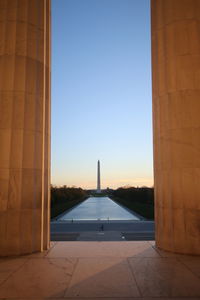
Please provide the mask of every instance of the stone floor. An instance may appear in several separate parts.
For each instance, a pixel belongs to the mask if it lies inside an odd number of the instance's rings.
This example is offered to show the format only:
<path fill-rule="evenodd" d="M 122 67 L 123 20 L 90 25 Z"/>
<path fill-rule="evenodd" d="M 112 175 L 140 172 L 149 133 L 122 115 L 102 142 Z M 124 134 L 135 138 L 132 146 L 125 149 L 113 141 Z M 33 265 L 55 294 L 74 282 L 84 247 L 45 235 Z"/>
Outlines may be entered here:
<path fill-rule="evenodd" d="M 195 300 L 200 299 L 200 257 L 177 255 L 155 249 L 154 242 L 144 241 L 132 242 L 53 242 L 49 251 L 43 253 L 15 258 L 0 259 L 0 299 L 34 299 L 40 300 L 45 298 L 58 299 L 66 298 L 71 299 L 77 298 L 82 299 L 116 299 L 120 300 L 125 299 L 152 299 L 168 300 L 173 298 L 177 300 L 184 299 L 191 299 Z"/>

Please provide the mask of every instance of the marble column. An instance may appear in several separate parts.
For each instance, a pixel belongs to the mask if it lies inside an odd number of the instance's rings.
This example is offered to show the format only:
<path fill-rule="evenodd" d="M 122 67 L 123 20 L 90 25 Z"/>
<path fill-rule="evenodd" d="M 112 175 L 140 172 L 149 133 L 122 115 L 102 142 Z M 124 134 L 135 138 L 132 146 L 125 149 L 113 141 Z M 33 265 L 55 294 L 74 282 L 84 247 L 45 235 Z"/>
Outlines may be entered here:
<path fill-rule="evenodd" d="M 49 198 L 50 158 L 50 0 L 0 0 L 0 123 L 0 255 L 4 256 L 25 254 L 43 250 L 49 248 Z"/>
<path fill-rule="evenodd" d="M 193 254 L 200 254 L 200 0 L 151 0 L 152 32 L 152 70 L 153 92 L 153 116 L 154 138 L 154 163 L 155 185 L 156 227 L 156 245 L 161 248 L 173 252 Z"/>

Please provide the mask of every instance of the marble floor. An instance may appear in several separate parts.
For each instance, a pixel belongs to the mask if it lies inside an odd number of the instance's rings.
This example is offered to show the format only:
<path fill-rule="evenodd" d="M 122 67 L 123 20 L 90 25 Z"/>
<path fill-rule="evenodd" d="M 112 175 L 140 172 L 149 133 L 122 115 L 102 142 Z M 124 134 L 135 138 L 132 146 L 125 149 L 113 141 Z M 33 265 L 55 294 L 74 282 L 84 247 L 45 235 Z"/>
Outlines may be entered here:
<path fill-rule="evenodd" d="M 200 298 L 200 257 L 173 254 L 156 249 L 153 242 L 145 241 L 125 242 L 52 242 L 50 250 L 46 251 L 47 252 L 14 258 L 0 259 L 0 299 L 35 299 L 39 300 L 47 298 L 56 299 L 102 299 L 133 299 L 137 300 L 142 299 L 160 300 L 177 299 L 175 300 L 186 299 L 196 300 Z"/>

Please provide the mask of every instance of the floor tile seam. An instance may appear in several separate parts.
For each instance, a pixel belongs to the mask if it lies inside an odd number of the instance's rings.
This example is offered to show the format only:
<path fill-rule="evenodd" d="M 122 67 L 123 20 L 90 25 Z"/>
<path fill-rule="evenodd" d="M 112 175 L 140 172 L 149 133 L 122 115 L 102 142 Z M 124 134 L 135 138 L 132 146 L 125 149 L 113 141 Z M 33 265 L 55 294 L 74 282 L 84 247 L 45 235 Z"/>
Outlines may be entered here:
<path fill-rule="evenodd" d="M 124 256 L 54 256 L 56 257 L 52 256 L 54 257 L 48 256 L 50 257 L 45 257 L 45 259 L 64 259 L 68 258 L 69 259 L 74 259 L 72 258 L 77 259 L 113 259 L 111 258 L 116 259 L 125 259 L 130 257 Z M 132 258 L 131 256 L 130 258 Z"/>
<path fill-rule="evenodd" d="M 39 258 L 39 256 L 38 259 L 56 259 L 67 259 L 65 258 L 73 259 L 71 258 L 80 259 L 89 259 L 87 258 L 94 259 L 98 259 L 105 258 L 109 259 L 113 258 L 113 259 L 117 258 L 124 259 L 134 259 L 143 258 L 160 259 L 174 259 L 174 257 L 164 257 L 160 256 L 158 257 L 148 256 L 144 256 L 140 255 L 138 256 L 47 256 Z M 33 258 L 37 258 L 38 257 L 35 257 Z M 29 259 L 31 259 L 30 257 Z"/>
<path fill-rule="evenodd" d="M 38 257 L 39 258 L 35 257 L 31 258 L 34 259 L 43 260 L 41 259 L 45 260 L 61 260 L 72 259 L 76 259 L 76 260 L 80 258 L 81 257 L 73 257 L 75 256 L 71 257 L 72 256 L 68 257 L 70 256 L 65 256 L 61 257 L 40 257 L 42 258 Z M 31 259 L 30 257 L 29 259 Z"/>
<path fill-rule="evenodd" d="M 128 258 L 126 259 L 128 267 L 131 273 L 136 285 L 138 291 L 140 296 L 138 297 L 143 297 L 141 290 L 137 281 L 134 273 L 131 266 L 129 259 Z"/>
<path fill-rule="evenodd" d="M 135 256 L 137 257 L 132 256 L 131 257 L 127 257 L 127 259 L 145 259 L 149 258 L 147 259 L 158 260 L 177 260 L 177 258 L 175 257 L 165 257 L 159 256 L 157 257 L 153 256 L 155 257 L 151 256 Z"/>
<path fill-rule="evenodd" d="M 155 239 L 153 240 L 147 240 L 147 241 L 151 246 L 153 241 L 155 246 Z"/>
<path fill-rule="evenodd" d="M 180 299 L 180 296 L 172 296 L 174 297 L 166 296 L 158 296 L 154 297 L 150 296 L 151 297 L 143 296 L 131 296 L 133 297 L 125 296 L 107 296 L 89 297 L 91 296 L 85 297 L 84 296 L 80 297 L 66 296 L 64 297 L 58 297 L 60 298 L 54 297 L 48 297 L 36 298 L 31 297 L 27 298 L 27 297 L 2 298 L 0 296 L 0 300 L 23 300 L 21 299 L 26 300 L 30 299 L 35 300 L 43 300 L 50 299 L 54 300 L 69 299 L 89 299 L 93 300 L 98 299 L 120 299 L 135 300 L 133 299 L 142 300 L 153 300 L 157 299 L 157 300 L 161 299 L 172 300 L 188 300 L 186 299 L 193 300 L 199 300 L 199 298 L 195 297 L 186 296 L 182 296 Z"/>
<path fill-rule="evenodd" d="M 68 296 L 64 297 L 41 297 L 43 298 L 39 297 L 39 298 L 32 297 L 26 298 L 28 297 L 22 297 L 4 298 L 6 297 L 2 298 L 1 297 L 0 295 L 0 300 L 19 300 L 23 299 L 26 300 L 30 299 L 35 300 L 41 300 L 52 299 L 52 300 L 56 299 L 60 300 L 61 299 L 93 299 L 91 300 L 100 299 L 123 299 L 128 299 L 132 300 L 133 299 L 146 300 L 150 299 L 147 297 L 137 297 L 131 296 L 133 297 L 125 296 L 106 296 L 100 296 L 96 297 L 90 296 L 87 297 L 83 296 L 81 298 L 79 297 Z M 194 299 L 196 300 L 196 298 L 191 298 L 191 297 L 188 299 Z M 159 300 L 160 297 L 156 297 L 157 300 L 158 299 Z M 176 298 L 171 298 L 175 300 Z M 166 296 L 167 300 L 169 299 Z M 150 298 L 151 299 L 153 298 L 152 297 Z M 179 300 L 180 298 L 180 297 L 178 298 Z"/>
<path fill-rule="evenodd" d="M 17 272 L 27 263 L 29 259 L 27 257 L 25 260 L 17 269 L 10 273 L 6 279 L 1 282 L 3 283 L 0 283 L 0 289 L 2 287 L 5 282 L 6 284 L 6 282 L 11 276 Z"/>
<path fill-rule="evenodd" d="M 151 246 L 154 251 L 156 251 L 156 253 L 160 256 L 158 257 L 162 257 L 162 256 L 157 248 L 158 247 L 156 247 L 152 245 Z"/>
<path fill-rule="evenodd" d="M 95 296 L 90 296 L 84 297 L 86 296 L 79 297 L 73 296 L 75 297 L 71 296 L 67 296 L 63 298 L 53 298 L 53 300 L 56 299 L 60 300 L 61 299 L 89 299 L 93 300 L 98 299 L 127 299 L 134 300 L 132 299 L 146 300 L 150 299 L 150 300 L 153 298 L 147 298 L 146 296 L 146 298 L 138 296 L 131 296 L 133 297 L 125 296 L 101 296 L 93 297 Z M 169 300 L 168 298 L 165 300 Z M 157 298 L 158 300 L 160 299 L 158 298 Z M 194 298 L 195 300 L 197 299 L 195 298 Z M 52 298 L 47 298 L 50 299 Z M 14 298 L 13 300 L 15 300 Z M 42 298 L 41 300 L 43 300 Z M 1 297 L 0 299 L 1 300 Z"/>
<path fill-rule="evenodd" d="M 36 252 L 32 254 L 29 255 L 28 253 L 27 257 L 29 259 L 36 258 L 41 259 L 45 258 L 49 253 L 55 246 L 55 244 L 47 250 L 45 250 L 42 252 Z M 44 255 L 42 256 L 43 255 L 39 256 L 36 255 L 41 253 L 41 255 L 44 251 Z"/>
<path fill-rule="evenodd" d="M 51 250 L 55 247 L 57 243 L 55 241 L 53 245 L 53 246 L 49 248 L 44 256 L 45 257 L 49 254 Z"/>
<path fill-rule="evenodd" d="M 63 298 L 68 298 L 66 297 L 65 296 L 66 294 L 70 285 L 74 274 L 76 269 L 77 269 L 78 263 L 79 263 L 79 259 L 78 257 L 75 263 L 75 266 L 74 267 L 69 281 L 66 288 L 65 289 L 63 294 Z M 71 297 L 67 297 L 69 298 Z"/>
<path fill-rule="evenodd" d="M 177 300 L 175 299 L 181 300 L 185 299 L 186 300 L 188 299 L 193 300 L 199 300 L 199 296 L 198 298 L 194 296 L 195 297 L 187 296 L 131 296 L 133 297 L 125 296 L 96 296 L 98 297 L 90 296 L 84 296 L 80 297 L 72 296 L 63 296 L 59 297 L 42 297 L 37 298 L 33 297 L 20 297 L 5 298 L 1 298 L 0 296 L 0 300 L 8 300 L 6 299 L 13 300 L 19 300 L 23 299 L 25 300 L 29 299 L 36 300 L 41 300 L 52 299 L 54 300 L 59 299 L 57 300 L 64 299 L 105 299 L 126 299 L 149 300 L 147 299 L 152 300 L 158 299 L 159 300 L 160 298 L 163 300 L 163 299 L 170 300 L 168 299 Z"/>
<path fill-rule="evenodd" d="M 161 249 L 156 247 L 157 246 L 152 246 L 154 250 L 155 250 L 159 253 L 160 257 L 165 258 L 177 258 L 179 254 L 171 252 L 164 250 Z M 162 255 L 162 251 L 163 252 L 167 252 L 166 256 L 164 253 Z"/>
<path fill-rule="evenodd" d="M 133 299 L 140 300 L 155 300 L 155 296 L 154 298 L 150 297 L 134 297 L 122 296 L 124 297 L 118 296 L 102 296 L 94 297 L 90 296 L 86 297 L 82 296 L 82 297 L 65 296 L 66 297 L 62 297 L 56 298 L 57 297 L 37 298 L 31 298 L 33 297 L 25 298 L 21 297 L 9 298 L 1 298 L 0 296 L 0 300 L 36 300 L 43 300 L 50 299 L 54 300 L 75 299 L 89 299 L 93 300 L 100 299 L 120 299 L 135 300 Z M 175 300 L 178 298 L 172 298 L 166 297 L 166 300 L 173 299 L 171 300 Z M 196 300 L 198 298 L 191 298 L 191 297 L 188 299 L 192 300 Z M 156 299 L 160 300 L 160 297 L 156 297 Z M 177 299 L 180 300 L 180 297 Z M 187 300 L 187 298 L 182 298 L 185 299 Z M 161 299 L 163 300 L 163 298 Z"/>
<path fill-rule="evenodd" d="M 192 270 L 190 267 L 187 267 L 189 266 L 185 264 L 184 261 L 183 261 L 179 258 L 177 258 L 177 261 L 180 263 L 188 270 L 198 279 L 200 280 L 200 276 L 196 275 Z"/>
<path fill-rule="evenodd" d="M 99 296 L 95 297 L 89 296 L 88 297 L 82 296 L 81 298 L 79 297 L 67 296 L 63 298 L 53 298 L 53 300 L 56 299 L 60 300 L 61 299 L 99 299 L 128 299 L 135 300 L 133 299 L 142 300 L 158 300 L 160 299 L 165 300 L 163 299 L 170 300 L 188 300 L 186 299 L 193 300 L 199 300 L 200 298 L 197 296 L 192 297 L 190 296 L 131 296 L 133 297 L 125 296 Z M 23 298 L 12 298 L 13 300 L 17 299 L 21 299 L 20 300 Z M 35 298 L 31 298 L 34 300 Z M 37 300 L 40 300 L 40 299 L 36 299 Z M 0 300 L 2 300 L 1 297 Z M 10 297 L 9 300 L 11 300 Z M 41 300 L 43 300 L 43 297 L 42 299 Z M 47 298 L 50 299 L 52 298 Z"/>
<path fill-rule="evenodd" d="M 186 299 L 193 300 L 199 300 L 199 298 L 195 297 L 186 296 L 182 296 L 180 299 L 180 296 L 171 296 L 173 297 L 165 296 L 158 296 L 154 297 L 150 296 L 131 296 L 133 297 L 125 296 L 114 296 L 116 297 L 111 296 L 107 296 L 89 297 L 91 296 L 86 297 L 82 296 L 81 298 L 79 297 L 68 296 L 64 297 L 58 297 L 60 298 L 54 297 L 44 297 L 46 298 L 42 297 L 37 298 L 33 297 L 26 298 L 28 297 L 24 297 L 4 298 L 6 297 L 2 298 L 0 296 L 0 300 L 22 300 L 22 299 L 26 300 L 30 299 L 35 300 L 42 300 L 51 299 L 55 300 L 66 299 L 89 299 L 93 300 L 98 299 L 126 299 L 135 300 L 133 299 L 142 300 L 149 300 L 162 299 L 170 300 L 170 299 L 174 300 L 178 299 L 179 300 L 188 300 Z"/>
<path fill-rule="evenodd" d="M 55 258 L 59 259 L 59 258 L 61 259 L 66 258 L 70 258 L 85 259 L 89 259 L 87 258 L 96 259 L 94 258 L 98 259 L 105 258 L 111 259 L 109 258 L 127 258 L 127 256 L 52 256 L 52 257 L 50 256 L 48 257 L 44 257 L 47 258 L 53 258 L 51 259 Z"/>
<path fill-rule="evenodd" d="M 136 256 L 126 257 L 129 259 L 135 259 L 140 258 L 141 260 L 141 258 L 145 259 L 147 258 L 156 260 L 160 259 L 159 260 L 163 259 L 161 260 L 178 260 L 178 258 L 176 257 L 172 257 L 174 256 L 170 257 L 158 256 L 159 257 L 151 256 L 145 256 L 139 255 L 141 256 Z"/>

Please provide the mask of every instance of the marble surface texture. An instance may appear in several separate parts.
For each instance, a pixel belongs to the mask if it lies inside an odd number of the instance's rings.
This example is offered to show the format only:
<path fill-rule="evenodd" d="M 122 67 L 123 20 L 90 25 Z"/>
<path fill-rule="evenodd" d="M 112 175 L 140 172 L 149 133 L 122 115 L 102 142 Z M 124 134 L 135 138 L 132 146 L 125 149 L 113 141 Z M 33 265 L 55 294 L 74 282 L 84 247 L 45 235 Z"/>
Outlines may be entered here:
<path fill-rule="evenodd" d="M 192 256 L 175 254 L 157 249 L 154 242 L 142 241 L 137 242 L 133 241 L 129 242 L 52 242 L 49 250 L 41 253 L 18 257 L 0 259 L 0 299 L 29 299 L 40 300 L 48 298 L 55 299 L 134 299 L 168 300 L 171 299 L 181 300 L 186 299 L 195 300 L 200 299 L 200 256 Z"/>

